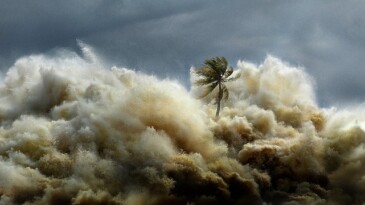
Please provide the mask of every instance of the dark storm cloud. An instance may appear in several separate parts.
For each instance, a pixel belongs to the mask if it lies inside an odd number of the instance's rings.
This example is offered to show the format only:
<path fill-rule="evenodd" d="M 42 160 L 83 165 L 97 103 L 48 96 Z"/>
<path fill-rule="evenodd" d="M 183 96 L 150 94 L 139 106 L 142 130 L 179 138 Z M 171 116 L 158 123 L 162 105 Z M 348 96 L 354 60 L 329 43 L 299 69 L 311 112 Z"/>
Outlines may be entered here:
<path fill-rule="evenodd" d="M 364 73 L 362 66 L 365 55 L 365 16 L 364 11 L 365 3 L 357 0 L 343 2 L 339 0 L 331 1 L 272 1 L 268 0 L 256 1 L 240 1 L 236 0 L 227 2 L 213 1 L 169 1 L 165 0 L 155 1 L 107 0 L 77 1 L 15 1 L 5 0 L 0 3 L 0 63 L 3 68 L 9 67 L 18 56 L 39 52 L 46 52 L 53 48 L 70 47 L 77 50 L 76 39 L 80 39 L 91 45 L 110 62 L 166 77 L 176 78 L 188 86 L 188 71 L 191 65 L 200 65 L 204 59 L 216 55 L 225 55 L 233 65 L 240 59 L 259 63 L 269 54 L 279 57 L 292 64 L 302 66 L 311 73 L 317 83 L 318 98 L 321 104 L 326 105 L 334 103 L 359 102 L 365 99 L 365 88 L 362 77 Z"/>
<path fill-rule="evenodd" d="M 76 38 L 86 38 L 91 35 L 97 35 L 102 32 L 114 29 L 121 29 L 128 25 L 134 24 L 141 21 L 150 21 L 154 19 L 178 13 L 183 9 L 190 9 L 189 5 L 185 6 L 180 3 L 168 6 L 162 2 L 157 4 L 153 3 L 144 3 L 136 1 L 120 1 L 116 0 L 100 1 L 84 1 L 80 0 L 72 1 L 62 1 L 52 2 L 45 0 L 31 2 L 27 1 L 9 1 L 5 0 L 0 3 L 0 10 L 1 14 L 0 23 L 2 29 L 0 30 L 1 48 L 0 52 L 3 56 L 12 58 L 12 60 L 20 55 L 27 54 L 31 52 L 43 52 L 56 47 L 71 47 L 76 48 Z M 117 41 L 120 36 L 113 36 L 112 39 L 104 39 L 107 41 Z"/>

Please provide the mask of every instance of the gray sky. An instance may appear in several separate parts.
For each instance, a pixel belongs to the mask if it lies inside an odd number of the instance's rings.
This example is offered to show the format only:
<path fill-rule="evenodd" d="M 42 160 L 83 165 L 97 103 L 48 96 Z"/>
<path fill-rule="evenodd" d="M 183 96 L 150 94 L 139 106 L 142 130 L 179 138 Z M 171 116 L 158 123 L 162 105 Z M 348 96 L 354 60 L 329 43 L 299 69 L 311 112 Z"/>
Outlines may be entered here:
<path fill-rule="evenodd" d="M 111 64 L 132 68 L 163 77 L 169 77 L 181 81 L 184 85 L 189 86 L 189 70 L 192 65 L 200 66 L 206 58 L 223 54 L 234 66 L 239 59 L 261 63 L 269 53 L 293 65 L 304 67 L 316 81 L 317 97 L 320 104 L 326 106 L 365 101 L 365 71 L 362 64 L 365 59 L 365 0 L 304 0 L 232 0 L 228 1 L 210 0 L 150 0 L 37 0 L 32 1 L 20 0 L 0 0 L 0 67 L 5 71 L 18 57 L 34 53 L 45 53 L 60 48 L 67 48 L 78 51 L 76 39 L 79 39 L 92 46 Z"/>

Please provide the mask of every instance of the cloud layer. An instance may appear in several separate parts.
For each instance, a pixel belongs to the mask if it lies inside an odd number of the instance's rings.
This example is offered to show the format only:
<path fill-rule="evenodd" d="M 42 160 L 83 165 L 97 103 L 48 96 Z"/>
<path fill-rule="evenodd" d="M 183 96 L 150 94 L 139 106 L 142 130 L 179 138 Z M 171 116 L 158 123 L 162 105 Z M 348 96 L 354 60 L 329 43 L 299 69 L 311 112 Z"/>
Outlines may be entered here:
<path fill-rule="evenodd" d="M 240 61 L 235 72 L 241 72 L 241 79 L 226 84 L 231 94 L 222 111 L 219 119 L 215 119 L 215 107 L 208 98 L 203 102 L 193 97 L 203 88 L 195 87 L 189 92 L 177 82 L 165 80 L 124 68 L 114 67 L 110 69 L 99 60 L 90 47 L 81 43 L 84 57 L 69 51 L 60 51 L 55 55 L 32 55 L 18 59 L 10 69 L 0 87 L 0 188 L 0 204 L 219 204 L 226 203 L 235 204 L 292 203 L 305 204 L 352 204 L 364 200 L 364 162 L 365 128 L 364 109 L 360 107 L 356 110 L 326 110 L 317 107 L 311 78 L 302 70 L 291 66 L 270 56 L 259 66 Z"/>
<path fill-rule="evenodd" d="M 365 19 L 363 2 L 356 0 L 343 1 L 337 0 L 331 2 L 311 0 L 303 2 L 262 0 L 253 2 L 234 0 L 228 3 L 214 0 L 192 1 L 161 0 L 150 3 L 145 1 L 115 0 L 99 1 L 66 0 L 61 2 L 51 2 L 47 0 L 41 0 L 34 3 L 15 0 L 0 1 L 0 66 L 4 71 L 21 56 L 36 53 L 52 52 L 54 48 L 67 47 L 77 50 L 76 39 L 80 39 L 96 47 L 100 53 L 109 61 L 126 67 L 135 68 L 150 74 L 177 79 L 188 87 L 188 70 L 191 65 L 198 65 L 211 56 L 226 56 L 230 62 L 236 62 L 241 58 L 258 64 L 269 54 L 285 59 L 293 64 L 306 67 L 309 73 L 316 78 L 319 102 L 322 106 L 364 101 L 363 71 L 362 64 L 364 58 L 365 32 L 363 26 Z"/>

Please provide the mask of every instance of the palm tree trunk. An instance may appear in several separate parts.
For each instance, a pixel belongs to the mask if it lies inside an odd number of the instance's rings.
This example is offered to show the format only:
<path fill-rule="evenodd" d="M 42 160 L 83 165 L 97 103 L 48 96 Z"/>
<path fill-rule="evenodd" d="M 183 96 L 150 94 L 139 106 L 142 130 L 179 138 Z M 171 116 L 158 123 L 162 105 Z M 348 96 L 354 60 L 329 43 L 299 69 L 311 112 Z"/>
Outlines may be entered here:
<path fill-rule="evenodd" d="M 218 95 L 217 104 L 216 117 L 220 116 L 219 115 L 220 109 L 220 105 L 222 97 L 222 91 L 221 82 L 218 83 L 219 87 L 219 91 Z"/>

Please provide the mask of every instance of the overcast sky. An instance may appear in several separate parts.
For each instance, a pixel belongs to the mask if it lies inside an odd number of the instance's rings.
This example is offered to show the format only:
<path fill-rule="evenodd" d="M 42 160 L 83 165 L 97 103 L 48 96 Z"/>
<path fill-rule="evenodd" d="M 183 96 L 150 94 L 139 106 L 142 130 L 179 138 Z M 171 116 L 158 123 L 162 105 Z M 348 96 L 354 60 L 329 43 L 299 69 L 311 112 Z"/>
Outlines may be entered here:
<path fill-rule="evenodd" d="M 36 53 L 47 53 L 59 48 L 68 48 L 78 52 L 76 38 L 90 45 L 111 64 L 127 67 L 164 77 L 176 78 L 189 88 L 189 70 L 192 65 L 199 66 L 207 58 L 214 56 L 224 56 L 234 65 L 241 59 L 260 64 L 269 53 L 293 65 L 304 67 L 316 81 L 317 99 L 322 106 L 336 105 L 356 102 L 361 103 L 365 101 L 365 71 L 364 67 L 365 53 L 365 1 L 359 0 L 233 0 L 226 1 L 216 0 L 98 0 L 0 0 L 0 67 L 5 71 L 21 56 Z"/>

